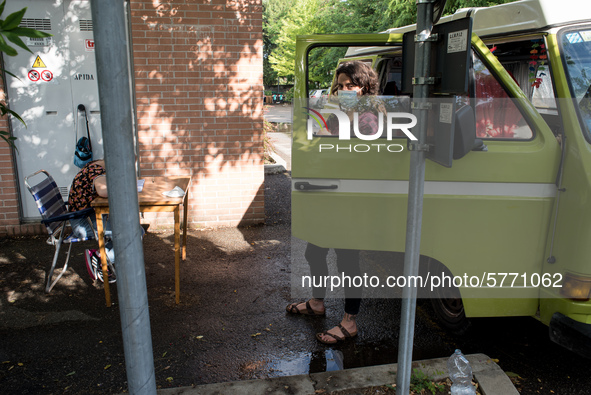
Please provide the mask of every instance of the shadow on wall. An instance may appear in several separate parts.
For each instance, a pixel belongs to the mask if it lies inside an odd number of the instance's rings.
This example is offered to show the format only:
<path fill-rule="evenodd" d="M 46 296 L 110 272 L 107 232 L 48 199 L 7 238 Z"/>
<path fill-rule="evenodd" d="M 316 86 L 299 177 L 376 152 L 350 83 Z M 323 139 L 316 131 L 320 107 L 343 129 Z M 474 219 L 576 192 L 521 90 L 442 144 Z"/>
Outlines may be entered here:
<path fill-rule="evenodd" d="M 215 224 L 250 224 L 264 221 L 263 206 L 263 174 L 262 31 L 262 5 L 254 0 L 216 1 L 206 3 L 184 2 L 132 2 L 132 23 L 141 169 L 142 176 L 191 175 L 193 184 L 193 203 L 189 210 L 190 223 Z"/>

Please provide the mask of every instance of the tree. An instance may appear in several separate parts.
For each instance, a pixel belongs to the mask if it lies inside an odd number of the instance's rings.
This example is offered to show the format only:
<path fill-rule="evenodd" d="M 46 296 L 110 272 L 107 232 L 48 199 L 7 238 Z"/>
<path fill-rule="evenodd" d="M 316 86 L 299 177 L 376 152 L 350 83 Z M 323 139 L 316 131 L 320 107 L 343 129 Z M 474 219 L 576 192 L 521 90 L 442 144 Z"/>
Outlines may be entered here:
<path fill-rule="evenodd" d="M 19 52 L 9 44 L 8 41 L 22 48 L 31 53 L 33 53 L 22 40 L 20 37 L 38 38 L 49 37 L 51 34 L 19 26 L 27 9 L 26 7 L 21 10 L 8 15 L 5 19 L 0 19 L 0 51 L 9 56 L 16 56 Z M 0 104 L 0 115 L 3 116 L 10 114 L 26 126 L 24 120 L 15 112 L 9 109 L 3 100 Z M 12 147 L 16 149 L 14 142 L 17 138 L 10 136 L 9 132 L 0 130 L 0 137 Z M 0 17 L 4 12 L 6 1 L 4 0 L 0 6 Z M 18 79 L 14 74 L 6 70 L 0 70 L 9 75 Z"/>
<path fill-rule="evenodd" d="M 294 70 L 295 48 L 296 35 L 331 33 L 349 33 L 376 32 L 392 27 L 393 19 L 388 11 L 388 1 L 382 0 L 368 3 L 363 0 L 330 0 L 326 1 L 312 0 L 296 0 L 284 15 L 284 19 L 280 22 L 274 21 L 269 25 L 268 32 L 269 42 L 264 44 L 269 47 L 271 66 L 274 72 L 283 77 L 292 78 Z M 316 50 L 312 57 L 311 81 L 315 81 L 321 86 L 326 86 L 331 79 L 330 73 L 334 65 L 326 60 L 344 55 L 343 49 L 332 48 L 324 50 Z M 272 6 L 273 0 L 266 0 L 270 10 L 273 10 Z M 270 21 L 270 12 L 267 20 Z M 273 15 L 279 15 L 276 11 Z"/>
<path fill-rule="evenodd" d="M 394 25 L 391 27 L 399 27 L 408 25 L 416 23 L 417 7 L 415 1 L 403 0 L 389 0 L 389 5 L 388 9 L 391 14 L 395 16 Z"/>
<path fill-rule="evenodd" d="M 396 16 L 396 23 L 394 27 L 398 27 L 416 23 L 416 11 L 417 13 L 416 1 L 412 0 L 390 0 L 389 11 Z M 444 15 L 454 14 L 458 9 L 470 7 L 487 7 L 512 2 L 517 0 L 447 0 L 444 11 Z"/>
<path fill-rule="evenodd" d="M 282 23 L 293 4 L 292 2 L 281 0 L 263 0 L 263 81 L 264 85 L 272 85 L 276 83 L 277 79 L 277 73 L 270 64 L 269 57 L 274 49 L 277 47 L 277 41 L 281 31 Z"/>
<path fill-rule="evenodd" d="M 376 33 L 393 27 L 395 22 L 394 14 L 388 11 L 389 2 L 385 0 L 369 2 L 362 0 L 350 0 L 346 1 L 332 0 L 323 4 L 316 16 L 318 20 L 316 24 L 319 31 L 323 33 Z M 315 48 L 309 55 L 310 63 L 309 80 L 321 87 L 329 87 L 332 81 L 335 64 L 335 60 L 344 56 L 347 48 L 339 47 Z"/>
<path fill-rule="evenodd" d="M 394 26 L 395 18 L 395 14 L 389 12 L 389 1 L 381 0 L 369 2 L 365 0 L 349 0 L 345 1 L 337 0 L 331 0 L 324 3 L 317 15 L 318 25 L 323 33 L 366 33 L 379 32 L 385 30 Z"/>
<path fill-rule="evenodd" d="M 294 75 L 295 47 L 296 36 L 309 34 L 364 33 L 378 32 L 415 23 L 417 9 L 416 0 L 377 0 L 369 2 L 365 0 L 297 0 L 290 2 L 283 0 L 263 0 L 264 10 L 263 20 L 264 28 L 264 53 L 268 59 L 268 66 L 264 70 L 265 84 L 273 84 L 278 76 L 290 78 Z M 326 88 L 332 79 L 331 73 L 334 68 L 334 60 L 344 55 L 344 48 L 317 48 L 310 55 L 310 81 Z M 468 7 L 486 7 L 511 2 L 517 0 L 447 0 L 445 14 L 450 14 L 461 8 Z M 272 79 L 266 77 L 273 75 Z"/>
<path fill-rule="evenodd" d="M 276 42 L 277 47 L 271 53 L 269 60 L 273 68 L 279 75 L 287 78 L 288 80 L 293 79 L 294 73 L 295 45 L 297 36 L 306 34 L 321 33 L 316 29 L 317 21 L 315 17 L 319 9 L 320 0 L 296 0 L 288 11 L 281 23 L 280 33 Z"/>

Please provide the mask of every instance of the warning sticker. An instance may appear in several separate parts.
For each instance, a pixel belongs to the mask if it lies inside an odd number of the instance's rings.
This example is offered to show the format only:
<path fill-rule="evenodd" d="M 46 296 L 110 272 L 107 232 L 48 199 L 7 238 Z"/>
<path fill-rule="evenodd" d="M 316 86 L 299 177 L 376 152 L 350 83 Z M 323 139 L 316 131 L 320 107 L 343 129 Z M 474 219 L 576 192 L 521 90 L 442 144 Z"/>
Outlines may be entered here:
<path fill-rule="evenodd" d="M 451 103 L 441 103 L 440 105 L 440 109 L 439 122 L 443 123 L 452 124 L 453 106 Z"/>
<path fill-rule="evenodd" d="M 47 67 L 43 61 L 41 60 L 40 56 L 37 56 L 33 64 L 32 68 L 43 68 Z"/>
<path fill-rule="evenodd" d="M 467 50 L 468 38 L 468 30 L 460 30 L 462 31 L 451 32 L 448 34 L 447 53 L 451 53 L 462 52 Z"/>
<path fill-rule="evenodd" d="M 51 71 L 47 70 L 43 70 L 41 74 L 41 78 L 45 81 L 48 82 L 52 80 L 53 79 L 53 75 Z"/>
<path fill-rule="evenodd" d="M 40 78 L 40 73 L 36 70 L 31 70 L 28 72 L 28 76 L 29 80 L 33 81 L 34 82 L 38 81 Z"/>
<path fill-rule="evenodd" d="M 51 46 L 53 42 L 52 37 L 44 37 L 40 38 L 34 37 L 35 38 L 27 37 L 26 38 L 26 45 L 29 46 L 41 46 L 45 47 L 47 46 Z"/>

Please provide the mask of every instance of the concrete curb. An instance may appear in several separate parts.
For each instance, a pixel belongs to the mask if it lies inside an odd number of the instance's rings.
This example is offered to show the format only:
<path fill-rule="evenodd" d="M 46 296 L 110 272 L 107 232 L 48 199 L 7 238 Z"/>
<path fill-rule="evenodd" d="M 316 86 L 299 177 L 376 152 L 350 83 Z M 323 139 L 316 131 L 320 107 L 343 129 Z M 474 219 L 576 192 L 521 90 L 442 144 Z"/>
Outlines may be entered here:
<path fill-rule="evenodd" d="M 270 155 L 275 161 L 276 164 L 284 166 L 286 168 L 287 168 L 287 164 L 285 160 L 276 152 L 271 152 Z"/>
<path fill-rule="evenodd" d="M 270 153 L 270 156 L 275 160 L 275 164 L 268 164 L 264 165 L 264 170 L 265 174 L 276 174 L 281 173 L 286 171 L 287 167 L 286 161 L 278 155 L 275 153 Z"/>
<path fill-rule="evenodd" d="M 306 375 L 289 376 L 264 379 L 210 384 L 191 387 L 186 387 L 158 390 L 159 395 L 215 395 L 222 394 L 226 395 L 295 394 L 303 395 L 364 388 L 374 386 L 380 386 L 396 383 L 397 364 L 388 364 L 376 366 L 310 374 Z M 474 377 L 480 388 L 480 392 L 484 395 L 520 395 L 505 373 L 494 361 L 484 354 L 472 354 L 467 356 L 473 370 Z M 447 375 L 447 358 L 433 359 L 413 362 L 413 369 L 419 369 L 437 380 L 446 379 Z"/>

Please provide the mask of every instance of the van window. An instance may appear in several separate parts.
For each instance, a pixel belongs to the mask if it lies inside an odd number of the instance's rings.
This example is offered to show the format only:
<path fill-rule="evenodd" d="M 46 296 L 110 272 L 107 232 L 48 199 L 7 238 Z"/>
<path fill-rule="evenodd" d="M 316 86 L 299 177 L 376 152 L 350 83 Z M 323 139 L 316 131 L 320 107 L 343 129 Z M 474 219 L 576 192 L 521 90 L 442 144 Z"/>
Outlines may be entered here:
<path fill-rule="evenodd" d="M 379 73 L 381 95 L 386 96 L 397 96 L 401 95 L 402 79 L 402 55 L 390 55 L 386 54 L 383 58 L 379 60 L 376 69 Z"/>
<path fill-rule="evenodd" d="M 318 89 L 325 89 L 330 90 L 333 78 L 333 74 L 339 61 L 344 55 L 346 51 L 346 47 L 317 46 L 311 49 L 307 55 L 307 75 L 308 91 L 312 92 Z"/>
<path fill-rule="evenodd" d="M 527 123 L 518 108 L 495 77 L 479 58 L 474 54 L 473 59 L 473 92 L 475 100 L 475 113 L 477 125 L 477 137 L 484 139 L 500 139 L 527 140 L 532 138 L 533 134 L 532 130 Z"/>
<path fill-rule="evenodd" d="M 587 29 L 573 30 L 562 32 L 560 41 L 562 48 L 561 54 L 567 71 L 567 76 L 574 101 L 578 108 L 584 131 L 588 140 L 591 141 L 591 28 L 585 28 Z"/>
<path fill-rule="evenodd" d="M 558 115 L 551 75 L 549 61 L 546 48 L 546 43 L 543 37 L 521 41 L 497 42 L 493 42 L 489 44 L 489 48 L 512 77 L 526 96 L 542 114 L 551 114 Z"/>
<path fill-rule="evenodd" d="M 334 113 L 346 115 L 350 121 L 350 132 L 358 136 L 363 135 L 369 140 L 394 137 L 406 137 L 402 131 L 397 129 L 388 133 L 386 129 L 388 113 L 410 113 L 410 96 L 399 96 L 400 90 L 402 59 L 399 46 L 388 46 L 388 51 L 379 56 L 375 56 L 343 58 L 341 52 L 347 48 L 342 47 L 319 46 L 311 49 L 307 56 L 307 74 L 308 88 L 312 94 L 308 99 L 305 108 L 312 134 L 316 137 L 339 137 L 341 122 L 346 122 Z M 348 84 L 346 89 L 338 79 L 335 72 L 342 65 L 349 73 L 358 74 L 355 78 L 358 83 L 365 81 L 365 86 L 359 87 L 362 91 L 352 90 Z M 328 87 L 319 100 L 313 97 L 317 89 L 311 89 L 315 86 Z M 393 118 L 394 122 L 408 123 L 408 118 Z M 345 71 L 342 75 L 351 80 Z"/>

